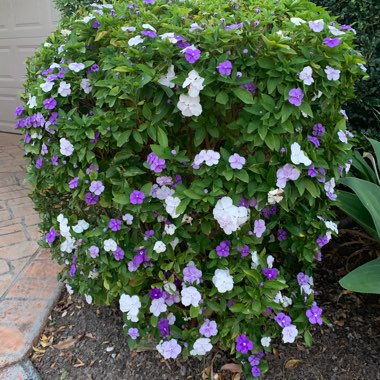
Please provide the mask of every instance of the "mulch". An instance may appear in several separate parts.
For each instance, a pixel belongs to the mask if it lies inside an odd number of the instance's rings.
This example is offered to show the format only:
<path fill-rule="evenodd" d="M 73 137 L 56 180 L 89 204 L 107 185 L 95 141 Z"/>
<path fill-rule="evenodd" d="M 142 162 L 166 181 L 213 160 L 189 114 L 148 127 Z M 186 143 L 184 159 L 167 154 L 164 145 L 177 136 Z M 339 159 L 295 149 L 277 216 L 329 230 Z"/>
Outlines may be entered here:
<path fill-rule="evenodd" d="M 316 328 L 313 332 L 314 344 L 310 349 L 300 342 L 286 345 L 279 343 L 274 346 L 271 354 L 266 355 L 269 365 L 269 370 L 264 378 L 269 380 L 380 380 L 380 296 L 352 293 L 341 288 L 338 281 L 344 274 L 361 264 L 379 255 L 380 249 L 379 245 L 357 229 L 343 230 L 343 235 L 328 245 L 325 250 L 323 262 L 316 272 L 315 278 L 317 293 L 316 298 L 331 324 Z M 52 312 L 47 325 L 38 343 L 31 354 L 32 362 L 41 375 L 42 380 L 98 380 L 166 380 L 205 379 L 220 380 L 243 380 L 243 375 L 238 372 L 239 366 L 233 364 L 233 359 L 223 352 L 215 351 L 202 360 L 194 359 L 164 361 L 156 351 L 130 352 L 125 335 L 122 330 L 123 325 L 121 313 L 117 307 L 99 307 L 87 304 L 82 297 L 63 294 Z"/>

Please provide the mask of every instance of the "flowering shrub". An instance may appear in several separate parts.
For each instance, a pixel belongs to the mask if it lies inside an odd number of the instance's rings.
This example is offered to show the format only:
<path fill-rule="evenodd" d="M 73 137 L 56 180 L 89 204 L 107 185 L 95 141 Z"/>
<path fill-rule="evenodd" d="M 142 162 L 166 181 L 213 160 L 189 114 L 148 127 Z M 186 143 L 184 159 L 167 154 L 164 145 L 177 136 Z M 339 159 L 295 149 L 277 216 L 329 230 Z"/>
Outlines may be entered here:
<path fill-rule="evenodd" d="M 56 9 L 60 12 L 63 17 L 70 17 L 74 15 L 81 7 L 87 9 L 91 9 L 91 5 L 94 4 L 103 4 L 102 0 L 54 0 L 54 4 Z"/>
<path fill-rule="evenodd" d="M 352 135 L 346 128 L 345 114 L 339 105 L 352 96 L 355 80 L 363 75 L 363 60 L 352 47 L 354 36 L 349 26 L 335 24 L 325 11 L 306 1 L 176 1 L 146 0 L 134 3 L 94 6 L 92 13 L 55 32 L 30 61 L 23 107 L 16 109 L 17 127 L 23 130 L 26 155 L 30 159 L 29 180 L 33 187 L 32 197 L 43 219 L 41 227 L 55 258 L 67 266 L 62 275 L 69 291 L 84 293 L 88 302 L 108 305 L 115 299 L 119 301 L 131 347 L 154 343 L 164 358 L 207 354 L 215 344 L 245 359 L 248 377 L 257 377 L 267 369 L 262 357 L 279 336 L 287 344 L 302 336 L 311 345 L 310 328 L 323 322 L 322 311 L 315 302 L 312 272 L 313 264 L 321 258 L 321 249 L 337 231 L 330 208 L 336 198 L 335 181 L 348 169 Z"/>

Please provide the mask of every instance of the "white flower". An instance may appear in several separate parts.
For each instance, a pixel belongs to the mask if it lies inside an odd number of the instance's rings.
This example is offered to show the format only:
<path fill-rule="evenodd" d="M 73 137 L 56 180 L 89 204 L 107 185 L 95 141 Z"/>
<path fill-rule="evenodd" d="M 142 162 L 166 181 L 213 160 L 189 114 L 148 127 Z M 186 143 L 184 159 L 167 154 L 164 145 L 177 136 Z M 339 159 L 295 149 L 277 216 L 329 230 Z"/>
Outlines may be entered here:
<path fill-rule="evenodd" d="M 348 120 L 348 117 L 345 110 L 343 109 L 342 109 L 339 111 L 341 115 L 342 115 L 345 120 Z"/>
<path fill-rule="evenodd" d="M 50 66 L 50 68 L 54 69 L 55 68 L 60 68 L 60 65 L 57 63 L 53 62 Z"/>
<path fill-rule="evenodd" d="M 271 338 L 269 337 L 263 337 L 261 340 L 261 345 L 264 347 L 268 347 L 270 346 Z"/>
<path fill-rule="evenodd" d="M 191 225 L 193 220 L 194 219 L 190 216 L 186 214 L 185 213 L 182 219 L 181 223 L 185 224 L 189 224 Z"/>
<path fill-rule="evenodd" d="M 316 101 L 315 100 L 320 98 L 321 97 L 323 93 L 322 93 L 319 89 L 317 93 L 314 93 L 314 95 L 312 99 L 312 101 Z"/>
<path fill-rule="evenodd" d="M 86 16 L 81 20 L 78 21 L 82 21 L 86 23 L 87 23 L 93 19 L 95 18 L 95 16 L 91 14 L 91 15 Z"/>
<path fill-rule="evenodd" d="M 340 74 L 340 70 L 332 68 L 333 67 L 327 66 L 326 66 L 325 70 L 324 70 L 327 76 L 327 79 L 330 80 L 334 81 L 339 80 Z"/>
<path fill-rule="evenodd" d="M 127 313 L 127 319 L 133 322 L 138 322 L 138 316 L 139 310 L 141 307 L 141 303 L 138 296 L 136 295 L 130 296 L 127 294 L 122 294 L 119 301 L 120 309 L 123 313 Z"/>
<path fill-rule="evenodd" d="M 297 165 L 302 163 L 303 164 L 306 166 L 308 166 L 312 164 L 311 160 L 308 157 L 302 149 L 301 151 L 301 146 L 297 143 L 296 142 L 291 145 L 291 161 L 295 164 Z"/>
<path fill-rule="evenodd" d="M 130 39 L 129 38 L 128 45 L 132 47 L 135 46 L 136 46 L 144 42 L 144 38 L 142 38 L 142 37 L 138 35 L 134 37 Z"/>
<path fill-rule="evenodd" d="M 29 99 L 27 103 L 27 106 L 31 109 L 35 108 L 37 106 L 36 97 L 34 96 L 29 95 Z"/>
<path fill-rule="evenodd" d="M 268 193 L 268 203 L 272 205 L 280 202 L 283 200 L 284 192 L 284 190 L 279 188 L 272 190 Z"/>
<path fill-rule="evenodd" d="M 43 45 L 44 47 L 49 48 L 53 45 L 52 44 L 47 42 L 46 41 Z"/>
<path fill-rule="evenodd" d="M 169 313 L 169 316 L 168 314 L 167 318 L 169 322 L 169 325 L 174 325 L 176 320 L 176 318 L 174 314 L 173 313 Z"/>
<path fill-rule="evenodd" d="M 190 71 L 182 86 L 184 88 L 188 87 L 189 91 L 188 90 L 188 95 L 191 97 L 197 97 L 202 89 L 204 88 L 203 84 L 204 80 L 204 78 L 199 75 L 197 71 L 193 70 L 191 71 Z"/>
<path fill-rule="evenodd" d="M 284 327 L 282 331 L 283 341 L 285 343 L 293 343 L 298 334 L 298 330 L 297 330 L 296 326 L 291 324 L 291 325 Z"/>
<path fill-rule="evenodd" d="M 274 261 L 274 257 L 271 255 L 270 254 L 267 258 L 267 264 L 268 268 L 272 268 L 273 266 Z"/>
<path fill-rule="evenodd" d="M 136 31 L 136 27 L 130 26 L 125 26 L 121 27 L 121 30 L 125 32 L 127 31 L 128 32 L 134 32 Z"/>
<path fill-rule="evenodd" d="M 176 247 L 179 243 L 180 242 L 178 238 L 176 236 L 170 243 L 171 246 L 174 251 Z"/>
<path fill-rule="evenodd" d="M 65 156 L 71 156 L 74 151 L 74 147 L 70 142 L 70 141 L 65 138 L 61 138 L 60 141 L 60 153 Z"/>
<path fill-rule="evenodd" d="M 42 91 L 46 93 L 51 91 L 54 85 L 54 82 L 48 81 L 43 82 L 45 83 L 40 84 L 40 89 L 41 87 Z"/>
<path fill-rule="evenodd" d="M 295 17 L 291 17 L 293 18 L 290 18 L 290 21 L 297 26 L 302 25 L 300 24 L 306 23 L 306 21 L 300 18 Z"/>
<path fill-rule="evenodd" d="M 168 70 L 167 74 L 161 77 L 158 81 L 158 83 L 164 86 L 171 88 L 175 87 L 175 83 L 172 83 L 171 81 L 176 78 L 175 72 L 174 69 L 174 65 L 171 65 Z"/>
<path fill-rule="evenodd" d="M 194 342 L 193 348 L 190 352 L 190 355 L 194 355 L 192 356 L 199 355 L 204 355 L 211 351 L 213 347 L 209 338 L 199 338 Z"/>
<path fill-rule="evenodd" d="M 363 72 L 367 72 L 367 68 L 363 65 L 364 64 L 358 63 L 358 65 Z"/>
<path fill-rule="evenodd" d="M 161 253 L 166 251 L 166 245 L 161 241 L 157 241 L 154 246 L 153 249 L 156 253 Z"/>
<path fill-rule="evenodd" d="M 66 284 L 66 288 L 68 293 L 69 293 L 71 296 L 74 292 L 72 288 L 69 284 Z"/>
<path fill-rule="evenodd" d="M 104 249 L 106 252 L 115 251 L 117 248 L 117 242 L 112 239 L 109 239 L 105 240 L 103 244 L 104 244 Z"/>
<path fill-rule="evenodd" d="M 162 40 L 169 40 L 170 43 L 175 44 L 177 43 L 177 39 L 175 38 L 175 34 L 173 33 L 163 33 L 165 34 L 161 34 L 160 36 Z"/>
<path fill-rule="evenodd" d="M 225 270 L 217 269 L 212 279 L 212 281 L 215 286 L 220 293 L 224 293 L 233 289 L 233 285 L 234 285 L 233 281 L 233 277 L 230 275 L 229 270 Z"/>
<path fill-rule="evenodd" d="M 85 293 L 84 297 L 85 296 L 86 301 L 88 304 L 92 304 L 93 299 L 91 295 L 86 295 Z"/>
<path fill-rule="evenodd" d="M 251 252 L 251 257 L 252 261 L 251 265 L 251 269 L 257 269 L 257 268 L 259 264 L 259 258 L 257 252 L 258 251 L 255 251 Z"/>
<path fill-rule="evenodd" d="M 180 215 L 176 213 L 176 210 L 178 206 L 180 203 L 180 198 L 170 196 L 165 199 L 165 208 L 168 214 L 172 216 L 174 218 L 176 218 Z"/>
<path fill-rule="evenodd" d="M 91 83 L 89 79 L 84 78 L 84 79 L 81 80 L 80 86 L 84 91 L 87 95 L 88 94 L 92 91 L 92 88 Z"/>
<path fill-rule="evenodd" d="M 172 189 L 171 189 L 165 185 L 161 187 L 159 187 L 157 188 L 155 196 L 157 198 L 160 200 L 164 200 L 170 196 L 172 196 L 173 195 L 175 191 Z"/>
<path fill-rule="evenodd" d="M 332 35 L 337 36 L 343 35 L 346 33 L 338 29 L 333 26 L 329 25 L 328 27 Z"/>
<path fill-rule="evenodd" d="M 71 33 L 71 31 L 66 29 L 62 29 L 61 32 L 62 35 L 65 36 L 69 36 Z"/>
<path fill-rule="evenodd" d="M 58 91 L 58 92 L 62 97 L 66 97 L 71 94 L 71 86 L 70 84 L 65 82 L 66 81 L 62 81 L 60 84 Z"/>
<path fill-rule="evenodd" d="M 326 228 L 336 233 L 337 235 L 338 233 L 338 228 L 337 224 L 331 221 L 325 221 Z"/>
<path fill-rule="evenodd" d="M 166 234 L 170 235 L 174 235 L 175 231 L 176 231 L 176 227 L 175 225 L 171 223 L 172 224 L 165 224 L 164 231 L 165 229 Z"/>
<path fill-rule="evenodd" d="M 123 215 L 122 219 L 126 222 L 127 225 L 131 225 L 133 221 L 134 218 L 133 215 L 132 215 L 128 213 L 124 215 Z"/>
<path fill-rule="evenodd" d="M 62 54 L 63 53 L 65 49 L 65 45 L 63 44 L 61 45 L 60 45 L 57 51 L 58 51 L 58 54 Z"/>
<path fill-rule="evenodd" d="M 60 248 L 62 252 L 70 253 L 74 250 L 75 246 L 75 239 L 70 236 L 67 236 L 65 241 L 61 244 Z"/>
<path fill-rule="evenodd" d="M 158 299 L 153 299 L 149 310 L 153 315 L 157 317 L 162 313 L 166 312 L 167 310 L 167 306 L 163 297 Z"/>
<path fill-rule="evenodd" d="M 337 134 L 340 141 L 346 144 L 348 143 L 348 139 L 346 134 L 345 131 L 341 130 L 339 130 Z"/>
<path fill-rule="evenodd" d="M 303 69 L 299 74 L 299 79 L 302 80 L 305 85 L 311 85 L 314 81 L 313 77 L 312 76 L 312 68 L 309 66 L 307 66 L 303 68 Z"/>
<path fill-rule="evenodd" d="M 183 288 L 181 292 L 181 301 L 184 306 L 189 306 L 191 305 L 195 307 L 199 306 L 199 302 L 201 301 L 201 295 L 198 290 L 195 287 L 191 286 L 189 287 Z"/>
<path fill-rule="evenodd" d="M 336 183 L 335 185 L 335 180 L 336 179 L 332 178 L 324 184 L 324 188 L 326 192 L 333 193 L 334 193 Z"/>
<path fill-rule="evenodd" d="M 284 308 L 285 306 L 285 308 L 291 305 L 292 305 L 292 299 L 286 296 L 283 296 L 281 303 Z"/>
<path fill-rule="evenodd" d="M 313 31 L 318 33 L 322 31 L 324 26 L 324 22 L 321 18 L 320 20 L 310 21 L 309 22 L 309 26 Z"/>
<path fill-rule="evenodd" d="M 57 218 L 57 221 L 61 224 L 66 224 L 68 223 L 68 219 L 64 217 L 64 215 L 63 214 L 59 214 Z"/>
<path fill-rule="evenodd" d="M 205 163 L 208 167 L 209 166 L 217 165 L 219 161 L 220 157 L 220 155 L 219 153 L 212 150 L 206 150 L 205 161 Z"/>
<path fill-rule="evenodd" d="M 75 233 L 81 233 L 89 228 L 89 223 L 88 223 L 84 220 L 79 220 L 77 224 L 78 225 L 76 225 L 72 227 Z"/>
<path fill-rule="evenodd" d="M 142 24 L 142 26 L 144 29 L 148 29 L 152 31 L 156 32 L 156 29 L 152 26 L 149 24 Z"/>
<path fill-rule="evenodd" d="M 168 293 L 172 295 L 175 294 L 175 293 L 177 289 L 176 285 L 172 282 L 165 282 L 164 285 L 164 290 Z"/>
<path fill-rule="evenodd" d="M 170 340 L 165 342 L 161 341 L 160 342 L 156 347 L 157 351 L 166 359 L 176 359 L 181 352 L 182 350 L 181 346 L 178 343 L 176 339 L 172 339 Z"/>
<path fill-rule="evenodd" d="M 181 94 L 179 100 L 177 104 L 178 109 L 182 112 L 182 115 L 188 117 L 201 115 L 202 111 L 202 107 L 200 103 L 200 99 L 199 96 L 194 97 L 188 96 L 190 95 Z"/>

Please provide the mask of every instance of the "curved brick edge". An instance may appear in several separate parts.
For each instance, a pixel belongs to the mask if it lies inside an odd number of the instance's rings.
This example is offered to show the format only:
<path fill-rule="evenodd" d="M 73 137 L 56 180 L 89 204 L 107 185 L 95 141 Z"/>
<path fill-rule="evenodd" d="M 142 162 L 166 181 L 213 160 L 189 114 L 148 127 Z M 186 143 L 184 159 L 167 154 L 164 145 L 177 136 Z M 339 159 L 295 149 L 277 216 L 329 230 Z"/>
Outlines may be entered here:
<path fill-rule="evenodd" d="M 28 360 L 23 362 L 13 365 L 2 370 L 0 370 L 0 380 L 42 380 L 39 374 L 33 366 L 31 362 Z"/>

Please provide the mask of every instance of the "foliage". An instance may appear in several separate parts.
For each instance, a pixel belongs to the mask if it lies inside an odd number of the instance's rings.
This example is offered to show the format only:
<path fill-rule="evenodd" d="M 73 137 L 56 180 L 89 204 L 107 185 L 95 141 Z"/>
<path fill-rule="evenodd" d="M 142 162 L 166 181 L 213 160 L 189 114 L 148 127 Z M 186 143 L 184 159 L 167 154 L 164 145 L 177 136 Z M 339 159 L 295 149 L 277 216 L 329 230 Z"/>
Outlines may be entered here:
<path fill-rule="evenodd" d="M 217 0 L 193 2 L 146 1 L 130 5 L 126 2 L 96 8 L 101 11 L 72 22 L 53 33 L 30 61 L 24 97 L 25 107 L 16 110 L 19 120 L 15 127 L 23 129 L 32 200 L 43 219 L 41 227 L 56 259 L 66 267 L 61 276 L 68 288 L 86 295 L 87 301 L 106 305 L 118 299 L 124 315 L 131 348 L 163 339 L 157 347 L 165 358 L 205 354 L 214 345 L 227 349 L 246 362 L 249 353 L 253 377 L 266 370 L 261 351 L 270 351 L 270 340 L 282 335 L 283 342 L 293 342 L 298 334 L 311 344 L 310 327 L 322 323 L 321 310 L 314 302 L 312 268 L 321 256 L 320 250 L 337 230 L 330 207 L 335 198 L 334 187 L 350 155 L 352 136 L 340 111 L 341 104 L 354 96 L 354 82 L 363 76 L 363 60 L 352 47 L 354 35 L 350 30 L 331 29 L 329 14 L 308 1 L 242 1 L 230 3 Z M 335 38 L 331 32 L 342 34 Z"/>
<path fill-rule="evenodd" d="M 54 0 L 54 4 L 57 10 L 61 13 L 62 17 L 71 17 L 81 8 L 90 9 L 91 4 L 101 4 L 104 2 L 101 0 Z"/>
<path fill-rule="evenodd" d="M 380 140 L 380 100 L 378 95 L 380 91 L 380 34 L 378 25 L 380 24 L 380 2 L 377 0 L 341 0 L 337 1 L 325 0 L 312 0 L 317 4 L 325 7 L 334 15 L 339 16 L 337 20 L 342 24 L 349 24 L 353 26 L 357 32 L 356 41 L 367 63 L 368 72 L 369 76 L 368 80 L 357 83 L 356 90 L 357 97 L 353 100 L 348 101 L 344 106 L 349 117 L 349 124 L 359 132 L 359 137 L 364 134 L 375 139 Z M 368 148 L 368 141 L 364 138 L 359 142 Z"/>
<path fill-rule="evenodd" d="M 349 290 L 357 292 L 368 293 L 380 294 L 380 259 L 375 259 L 353 270 L 340 280 L 341 286 Z"/>

